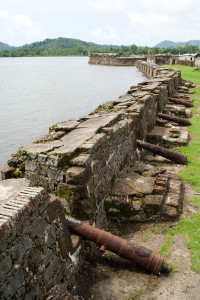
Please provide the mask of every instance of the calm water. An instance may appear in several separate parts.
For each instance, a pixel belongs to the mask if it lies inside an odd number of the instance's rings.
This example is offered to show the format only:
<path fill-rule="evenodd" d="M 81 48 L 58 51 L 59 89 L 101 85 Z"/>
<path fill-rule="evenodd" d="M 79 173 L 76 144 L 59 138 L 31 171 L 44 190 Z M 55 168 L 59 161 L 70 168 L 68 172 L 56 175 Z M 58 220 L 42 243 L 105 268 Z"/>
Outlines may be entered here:
<path fill-rule="evenodd" d="M 57 57 L 55 58 L 0 58 L 0 145 L 0 170 L 4 167 L 9 156 L 21 146 L 31 142 L 48 133 L 48 128 L 56 123 L 88 114 L 100 104 L 107 101 L 116 99 L 128 90 L 131 85 L 135 85 L 139 82 L 143 81 L 146 77 L 135 67 L 118 67 L 89 65 L 87 57 Z"/>

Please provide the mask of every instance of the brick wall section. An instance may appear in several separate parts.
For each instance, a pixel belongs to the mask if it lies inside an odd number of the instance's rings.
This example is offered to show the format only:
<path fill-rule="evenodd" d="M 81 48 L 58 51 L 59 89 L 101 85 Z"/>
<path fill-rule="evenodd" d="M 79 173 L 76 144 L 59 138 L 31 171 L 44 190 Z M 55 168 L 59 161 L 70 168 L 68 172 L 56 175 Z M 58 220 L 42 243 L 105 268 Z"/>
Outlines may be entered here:
<path fill-rule="evenodd" d="M 100 202 L 108 193 L 121 170 L 125 166 L 133 164 L 138 158 L 136 148 L 136 138 L 142 139 L 146 139 L 147 134 L 154 126 L 158 111 L 163 109 L 168 100 L 168 95 L 172 96 L 178 87 L 180 79 L 180 72 L 142 61 L 138 61 L 137 66 L 143 73 L 147 75 L 150 79 L 130 88 L 128 92 L 121 96 L 116 100 L 105 103 L 99 106 L 96 110 L 85 117 L 56 124 L 50 128 L 49 134 L 39 141 L 23 147 L 18 150 L 8 162 L 9 166 L 15 169 L 14 173 L 18 176 L 24 176 L 30 180 L 32 185 L 45 187 L 48 192 L 55 193 L 63 199 L 63 203 L 67 210 L 74 216 L 80 218 L 88 218 L 93 217 Z M 6 171 L 2 170 L 2 178 L 6 178 Z"/>
<path fill-rule="evenodd" d="M 70 260 L 67 255 L 71 249 L 71 241 L 68 229 L 62 208 L 57 199 L 51 200 L 47 192 L 41 187 L 27 187 L 16 196 L 11 198 L 6 201 L 1 202 L 0 209 L 0 299 L 36 299 L 42 299 L 46 292 L 55 284 L 68 278 L 70 270 Z"/>

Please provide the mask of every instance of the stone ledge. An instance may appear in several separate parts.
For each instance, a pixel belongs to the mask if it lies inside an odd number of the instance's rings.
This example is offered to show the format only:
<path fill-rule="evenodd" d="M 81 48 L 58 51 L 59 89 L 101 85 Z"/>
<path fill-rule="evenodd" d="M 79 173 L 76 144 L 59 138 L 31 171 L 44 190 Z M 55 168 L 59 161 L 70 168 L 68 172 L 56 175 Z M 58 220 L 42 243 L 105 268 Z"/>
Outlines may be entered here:
<path fill-rule="evenodd" d="M 0 191 L 2 191 L 0 199 L 0 240 L 10 234 L 9 233 L 15 229 L 18 223 L 23 223 L 24 218 L 32 213 L 36 209 L 38 214 L 40 214 L 42 209 L 44 210 L 48 203 L 48 201 L 43 201 L 49 197 L 43 188 L 39 187 L 38 188 L 30 187 L 28 179 L 11 179 L 4 181 L 0 182 Z"/>

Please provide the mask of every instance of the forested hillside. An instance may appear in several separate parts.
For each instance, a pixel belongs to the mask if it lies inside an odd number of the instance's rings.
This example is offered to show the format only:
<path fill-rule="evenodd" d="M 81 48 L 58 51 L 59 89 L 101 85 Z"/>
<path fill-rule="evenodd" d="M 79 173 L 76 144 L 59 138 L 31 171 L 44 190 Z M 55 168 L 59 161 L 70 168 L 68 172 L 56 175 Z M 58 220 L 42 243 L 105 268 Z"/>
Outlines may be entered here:
<path fill-rule="evenodd" d="M 0 57 L 20 57 L 27 56 L 25 57 L 40 56 L 87 56 L 89 51 L 96 53 L 118 53 L 121 55 L 128 56 L 132 54 L 138 55 L 143 54 L 169 54 L 200 53 L 200 48 L 196 45 L 188 44 L 188 43 L 184 46 L 180 46 L 176 47 L 172 46 L 163 48 L 155 47 L 151 48 L 146 46 L 136 46 L 135 44 L 128 46 L 105 45 L 101 45 L 90 42 L 82 41 L 77 39 L 65 38 L 60 37 L 56 39 L 47 39 L 29 44 L 19 47 L 14 48 L 6 45 L 11 48 L 5 48 L 0 51 Z"/>

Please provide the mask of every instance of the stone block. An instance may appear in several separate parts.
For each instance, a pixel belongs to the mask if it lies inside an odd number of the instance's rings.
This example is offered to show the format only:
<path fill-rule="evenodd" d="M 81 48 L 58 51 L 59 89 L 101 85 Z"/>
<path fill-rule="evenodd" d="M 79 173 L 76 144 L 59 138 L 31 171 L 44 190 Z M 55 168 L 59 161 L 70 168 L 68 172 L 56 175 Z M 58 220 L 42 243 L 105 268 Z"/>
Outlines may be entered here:
<path fill-rule="evenodd" d="M 21 286 L 24 280 L 24 274 L 22 268 L 17 274 L 11 277 L 5 291 L 5 298 L 8 299 L 12 299 L 12 298 L 15 294 L 20 287 L 21 289 Z"/>
<path fill-rule="evenodd" d="M 21 242 L 14 246 L 12 250 L 12 259 L 17 260 L 21 260 L 26 252 L 27 250 L 31 248 L 33 243 L 31 239 L 27 236 L 26 236 L 22 238 Z"/>
<path fill-rule="evenodd" d="M 14 177 L 15 168 L 10 166 L 7 166 L 7 167 L 1 170 L 1 174 L 2 180 L 10 179 Z"/>
<path fill-rule="evenodd" d="M 71 201 L 82 199 L 88 197 L 88 193 L 86 185 L 70 185 L 66 183 L 59 183 L 57 189 L 57 195 Z"/>
<path fill-rule="evenodd" d="M 56 236 L 55 227 L 54 225 L 50 225 L 45 231 L 45 238 L 46 244 L 48 248 L 53 248 L 51 247 L 55 244 L 56 240 Z"/>
<path fill-rule="evenodd" d="M 93 203 L 90 199 L 86 198 L 88 199 L 84 199 L 74 200 L 74 201 L 70 203 L 70 208 L 72 216 L 78 219 L 82 219 L 83 220 L 88 219 L 94 216 L 96 210 L 96 206 L 94 200 Z"/>
<path fill-rule="evenodd" d="M 166 192 L 165 191 L 166 188 L 162 186 L 158 185 L 154 185 L 153 189 L 153 193 L 156 195 L 162 195 Z"/>
<path fill-rule="evenodd" d="M 26 160 L 25 163 L 25 170 L 28 171 L 35 172 L 36 170 L 36 161 L 32 160 Z"/>
<path fill-rule="evenodd" d="M 173 219 L 178 217 L 178 212 L 177 208 L 171 206 L 165 205 L 163 205 L 162 210 L 162 215 L 166 218 L 170 218 L 168 219 L 172 218 Z"/>
<path fill-rule="evenodd" d="M 31 239 L 34 239 L 38 237 L 41 233 L 45 231 L 45 229 L 47 226 L 47 222 L 40 216 L 32 223 L 31 227 L 26 229 L 26 233 L 28 233 L 30 235 Z"/>
<path fill-rule="evenodd" d="M 3 282 L 5 279 L 7 273 L 11 270 L 12 266 L 12 261 L 10 256 L 6 256 L 0 263 L 0 282 Z"/>
<path fill-rule="evenodd" d="M 54 257 L 53 261 L 51 261 L 48 267 L 45 271 L 43 277 L 44 282 L 48 283 L 48 282 L 51 278 L 54 273 L 59 272 L 60 266 L 60 259 L 58 257 Z"/>
<path fill-rule="evenodd" d="M 163 199 L 163 196 L 161 195 L 148 195 L 143 199 L 142 206 L 143 208 L 145 213 L 150 214 L 159 214 L 160 212 Z"/>
<path fill-rule="evenodd" d="M 91 175 L 91 172 L 89 168 L 77 167 L 70 167 L 66 172 L 66 183 L 73 184 L 75 184 L 82 185 L 87 183 Z"/>

